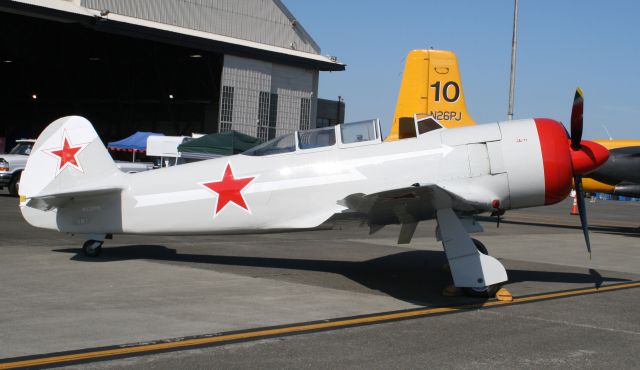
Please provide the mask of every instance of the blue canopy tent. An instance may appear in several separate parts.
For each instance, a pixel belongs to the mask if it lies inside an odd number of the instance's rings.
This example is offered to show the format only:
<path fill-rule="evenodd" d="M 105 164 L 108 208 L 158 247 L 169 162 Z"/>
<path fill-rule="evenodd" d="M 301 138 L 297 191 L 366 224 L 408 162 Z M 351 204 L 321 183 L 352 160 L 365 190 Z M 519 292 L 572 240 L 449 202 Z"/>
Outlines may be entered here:
<path fill-rule="evenodd" d="M 129 151 L 133 153 L 133 161 L 135 161 L 135 152 L 145 152 L 147 147 L 147 140 L 149 136 L 165 136 L 161 133 L 145 132 L 137 132 L 132 135 L 128 137 L 118 141 L 113 142 L 109 142 L 107 147 L 111 150 L 122 151 Z"/>

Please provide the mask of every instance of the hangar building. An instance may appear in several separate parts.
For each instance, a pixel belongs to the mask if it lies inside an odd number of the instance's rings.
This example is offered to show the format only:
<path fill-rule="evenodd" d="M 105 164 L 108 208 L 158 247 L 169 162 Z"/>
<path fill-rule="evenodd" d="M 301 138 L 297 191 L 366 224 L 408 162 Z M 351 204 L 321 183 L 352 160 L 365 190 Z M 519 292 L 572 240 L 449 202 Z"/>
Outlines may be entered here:
<path fill-rule="evenodd" d="M 12 0 L 0 2 L 0 76 L 3 87 L 0 91 L 0 137 L 4 137 L 8 144 L 21 137 L 34 137 L 50 122 L 64 115 L 77 114 L 89 118 L 105 141 L 122 138 L 136 131 L 151 131 L 174 135 L 220 132 L 233 129 L 265 140 L 295 130 L 315 127 L 318 112 L 330 111 L 341 102 L 321 100 L 321 104 L 329 104 L 328 109 L 318 109 L 317 91 L 320 71 L 340 71 L 346 68 L 334 57 L 322 55 L 320 48 L 280 0 Z M 320 117 L 323 123 L 336 117 Z"/>

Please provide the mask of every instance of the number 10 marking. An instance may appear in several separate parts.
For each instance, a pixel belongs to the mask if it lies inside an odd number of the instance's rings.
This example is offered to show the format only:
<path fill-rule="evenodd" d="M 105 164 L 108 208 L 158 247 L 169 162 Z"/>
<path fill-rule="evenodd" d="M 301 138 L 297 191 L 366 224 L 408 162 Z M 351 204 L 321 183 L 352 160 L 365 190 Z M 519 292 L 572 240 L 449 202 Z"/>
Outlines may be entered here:
<path fill-rule="evenodd" d="M 460 88 L 458 84 L 454 81 L 449 81 L 444 84 L 441 91 L 441 83 L 442 82 L 438 81 L 433 84 L 429 86 L 435 88 L 435 97 L 434 101 L 439 102 L 441 94 L 444 100 L 451 103 L 457 101 L 460 95 Z M 451 89 L 449 88 L 453 88 L 453 97 L 451 94 Z"/>

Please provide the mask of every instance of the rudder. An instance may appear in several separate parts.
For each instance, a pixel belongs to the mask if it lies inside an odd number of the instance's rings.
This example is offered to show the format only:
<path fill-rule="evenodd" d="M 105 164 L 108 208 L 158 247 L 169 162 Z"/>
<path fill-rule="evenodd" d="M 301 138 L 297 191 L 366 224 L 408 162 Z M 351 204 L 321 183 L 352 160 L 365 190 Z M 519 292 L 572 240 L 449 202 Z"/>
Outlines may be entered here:
<path fill-rule="evenodd" d="M 118 176 L 123 174 L 116 165 L 90 122 L 85 118 L 78 116 L 67 116 L 54 121 L 40 134 L 31 152 L 21 179 L 20 186 L 21 202 L 29 198 L 50 194 L 64 193 L 103 184 L 111 177 Z"/>
<path fill-rule="evenodd" d="M 457 59 L 454 53 L 450 51 L 434 50 L 413 50 L 407 55 L 406 62 L 393 121 L 390 133 L 386 140 L 390 141 L 415 136 L 414 119 L 414 114 L 423 115 L 430 115 L 437 119 L 443 126 L 449 128 L 474 125 L 474 121 L 469 115 L 466 108 Z"/>

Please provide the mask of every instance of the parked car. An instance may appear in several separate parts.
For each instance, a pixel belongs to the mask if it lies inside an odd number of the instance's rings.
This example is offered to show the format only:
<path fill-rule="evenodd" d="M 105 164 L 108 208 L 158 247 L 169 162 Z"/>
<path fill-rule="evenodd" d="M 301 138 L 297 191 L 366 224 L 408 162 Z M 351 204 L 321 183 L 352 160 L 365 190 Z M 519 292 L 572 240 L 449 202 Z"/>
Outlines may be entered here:
<path fill-rule="evenodd" d="M 8 154 L 0 154 L 0 190 L 8 186 L 9 193 L 14 196 L 18 196 L 20 178 L 21 174 L 25 167 L 35 141 L 34 139 L 21 139 L 16 141 L 16 146 L 14 146 Z"/>

